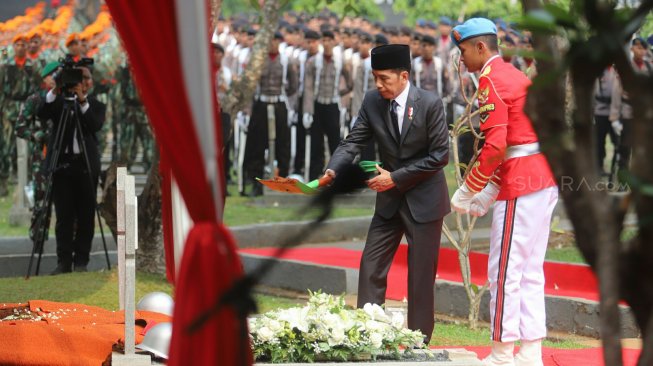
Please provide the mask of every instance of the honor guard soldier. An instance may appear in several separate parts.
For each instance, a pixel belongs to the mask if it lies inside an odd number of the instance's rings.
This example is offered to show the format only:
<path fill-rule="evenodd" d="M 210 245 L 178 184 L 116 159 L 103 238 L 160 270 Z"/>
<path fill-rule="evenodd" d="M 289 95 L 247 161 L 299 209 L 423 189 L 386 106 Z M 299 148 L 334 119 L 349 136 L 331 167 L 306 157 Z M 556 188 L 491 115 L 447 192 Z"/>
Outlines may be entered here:
<path fill-rule="evenodd" d="M 288 95 L 292 96 L 297 91 L 297 74 L 286 55 L 279 53 L 279 45 L 283 40 L 281 33 L 276 32 L 269 46 L 269 53 L 268 58 L 262 70 L 261 77 L 255 93 L 250 121 L 248 126 L 243 170 L 246 174 L 246 181 L 252 184 L 251 196 L 261 196 L 263 187 L 254 179 L 263 177 L 265 163 L 265 149 L 268 148 L 268 153 L 273 154 L 277 164 L 278 174 L 274 172 L 275 166 L 270 166 L 271 174 L 286 177 L 289 173 L 290 151 L 290 133 L 288 117 Z M 270 136 L 276 137 L 272 140 Z M 273 128 L 274 132 L 269 130 Z"/>
<path fill-rule="evenodd" d="M 359 32 L 359 61 L 352 71 L 353 81 L 353 88 L 351 106 L 351 113 L 352 117 L 350 127 L 353 129 L 363 101 L 367 92 L 376 89 L 374 77 L 372 70 L 370 52 L 373 46 L 374 39 L 369 33 L 363 32 Z M 372 161 L 376 160 L 376 146 L 373 139 L 371 139 L 361 154 L 361 160 L 367 160 Z"/>
<path fill-rule="evenodd" d="M 130 171 L 133 165 L 136 161 L 139 140 L 142 148 L 142 161 L 144 172 L 148 172 L 152 161 L 154 150 L 154 142 L 145 110 L 140 98 L 139 91 L 135 84 L 129 63 L 127 62 L 120 70 L 120 81 L 121 93 L 123 102 L 124 114 L 120 134 L 120 161 L 125 164 Z"/>
<path fill-rule="evenodd" d="M 446 81 L 445 72 L 445 65 L 441 58 L 434 55 L 436 42 L 434 37 L 426 35 L 422 37 L 421 57 L 418 57 L 413 60 L 413 82 L 416 87 L 436 93 L 440 98 L 444 98 L 445 86 Z"/>
<path fill-rule="evenodd" d="M 45 178 L 42 168 L 47 140 L 48 140 L 50 128 L 48 121 L 44 121 L 37 117 L 38 112 L 45 102 L 45 98 L 48 91 L 56 87 L 52 74 L 56 71 L 59 66 L 59 62 L 50 62 L 42 69 L 41 74 L 43 81 L 40 89 L 29 96 L 22 107 L 15 126 L 16 136 L 29 142 L 29 152 L 32 180 L 32 184 L 34 200 L 34 206 L 32 212 L 32 224 L 30 227 L 30 238 L 34 240 L 35 221 L 42 208 L 46 185 Z"/>
<path fill-rule="evenodd" d="M 22 104 L 40 83 L 39 67 L 27 55 L 27 39 L 22 33 L 13 37 L 14 56 L 5 62 L 0 68 L 0 85 L 2 89 L 2 107 L 1 111 L 2 119 L 2 133 L 0 133 L 0 196 L 8 195 L 7 182 L 11 173 L 16 146 L 15 141 L 14 129 Z"/>
<path fill-rule="evenodd" d="M 604 162 L 606 155 L 606 149 L 605 145 L 607 136 L 609 136 L 613 146 L 618 146 L 618 137 L 612 126 L 609 118 L 610 112 L 612 94 L 614 83 L 618 76 L 616 71 L 613 66 L 608 66 L 597 80 L 595 84 L 594 95 L 594 117 L 597 146 L 597 164 L 598 172 L 604 176 L 609 175 L 604 168 Z"/>
<path fill-rule="evenodd" d="M 480 129 L 485 135 L 485 143 L 477 160 L 464 183 L 455 193 L 451 201 L 452 208 L 461 214 L 469 213 L 475 216 L 485 215 L 494 201 L 488 269 L 491 298 L 490 304 L 492 352 L 484 361 L 486 365 L 542 365 L 541 342 L 546 335 L 546 318 L 544 298 L 544 276 L 543 265 L 550 229 L 551 216 L 558 198 L 558 190 L 546 159 L 540 152 L 538 139 L 530 121 L 523 110 L 530 81 L 525 75 L 501 58 L 498 51 L 497 31 L 493 22 L 484 18 L 473 18 L 453 29 L 452 38 L 461 51 L 461 58 L 469 72 L 480 72 L 478 95 L 480 115 Z M 519 353 L 514 357 L 514 341 L 522 341 Z"/>
<path fill-rule="evenodd" d="M 322 174 L 324 166 L 324 137 L 327 137 L 330 155 L 334 152 L 340 141 L 340 108 L 341 96 L 346 94 L 352 90 L 350 71 L 346 68 L 342 58 L 333 52 L 335 37 L 332 31 L 325 31 L 322 35 L 322 43 L 324 51 L 314 56 L 307 62 L 304 86 L 303 115 L 302 120 L 305 128 L 310 130 L 311 140 L 311 159 L 309 176 L 310 180 L 318 178 Z"/>
<path fill-rule="evenodd" d="M 612 91 L 610 113 L 609 119 L 615 132 L 619 137 L 618 156 L 619 158 L 617 164 L 620 172 L 628 169 L 632 147 L 633 136 L 632 136 L 633 112 L 629 100 L 628 93 L 624 91 L 619 76 L 615 80 Z M 653 65 L 645 59 L 647 53 L 648 45 L 644 38 L 637 37 L 631 41 L 632 62 L 632 66 L 636 73 L 645 76 L 653 75 Z"/>
<path fill-rule="evenodd" d="M 296 57 L 299 84 L 296 96 L 296 105 L 295 109 L 298 117 L 298 122 L 296 126 L 296 147 L 295 158 L 293 164 L 293 170 L 294 174 L 298 174 L 304 176 L 306 181 L 308 179 L 310 159 L 306 159 L 306 130 L 302 122 L 305 84 L 306 76 L 306 66 L 308 59 L 319 53 L 320 39 L 320 34 L 315 31 L 306 28 L 303 32 L 303 48 L 297 52 Z"/>

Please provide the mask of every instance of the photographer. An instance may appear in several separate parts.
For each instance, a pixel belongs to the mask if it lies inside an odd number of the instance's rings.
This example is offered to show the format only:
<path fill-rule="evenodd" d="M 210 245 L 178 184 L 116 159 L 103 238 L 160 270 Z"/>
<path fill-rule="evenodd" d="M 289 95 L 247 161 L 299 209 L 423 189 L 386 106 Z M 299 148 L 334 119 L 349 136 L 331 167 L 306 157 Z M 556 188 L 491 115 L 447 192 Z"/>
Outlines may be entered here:
<path fill-rule="evenodd" d="M 59 157 L 52 176 L 53 201 L 57 220 L 55 228 L 58 264 L 52 275 L 74 271 L 79 272 L 86 272 L 94 231 L 94 218 L 100 162 L 96 133 L 100 131 L 105 120 L 106 105 L 88 96 L 93 85 L 90 69 L 77 66 L 60 72 L 61 78 L 65 79 L 67 72 L 82 69 L 82 81 L 73 86 L 67 85 L 57 87 L 49 91 L 46 97 L 46 102 L 39 111 L 38 115 L 41 120 L 53 120 L 53 127 L 48 144 L 49 148 L 46 157 L 46 166 L 50 166 L 53 152 L 59 151 Z M 68 120 L 62 132 L 63 138 L 58 150 L 55 145 L 55 135 L 60 122 Z M 74 103 L 74 107 L 69 110 L 70 116 L 64 116 L 64 103 Z M 87 169 L 82 144 L 85 145 L 91 172 Z M 77 130 L 76 121 L 78 117 L 81 131 Z"/>

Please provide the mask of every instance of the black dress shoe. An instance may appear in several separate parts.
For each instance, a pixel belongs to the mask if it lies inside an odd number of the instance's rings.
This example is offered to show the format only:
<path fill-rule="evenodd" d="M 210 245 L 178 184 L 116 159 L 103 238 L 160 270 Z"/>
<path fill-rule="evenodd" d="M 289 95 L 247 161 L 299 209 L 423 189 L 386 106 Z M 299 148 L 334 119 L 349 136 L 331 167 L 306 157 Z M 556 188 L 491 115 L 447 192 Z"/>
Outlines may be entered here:
<path fill-rule="evenodd" d="M 75 265 L 74 270 L 74 272 L 88 272 L 87 266 L 85 265 Z"/>
<path fill-rule="evenodd" d="M 261 184 L 257 183 L 252 186 L 252 190 L 251 191 L 248 195 L 250 197 L 258 197 L 263 195 L 263 189 Z"/>
<path fill-rule="evenodd" d="M 57 275 L 65 273 L 71 273 L 72 271 L 71 266 L 61 265 L 63 264 L 58 264 L 54 271 L 51 272 L 50 275 Z"/>

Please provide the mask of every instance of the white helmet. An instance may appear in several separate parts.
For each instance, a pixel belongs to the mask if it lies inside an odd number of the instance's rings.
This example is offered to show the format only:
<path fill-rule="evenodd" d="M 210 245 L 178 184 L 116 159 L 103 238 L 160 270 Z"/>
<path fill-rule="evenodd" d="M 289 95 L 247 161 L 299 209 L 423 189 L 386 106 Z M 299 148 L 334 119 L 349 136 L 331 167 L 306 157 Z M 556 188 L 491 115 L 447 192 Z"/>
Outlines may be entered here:
<path fill-rule="evenodd" d="M 174 302 L 171 296 L 165 293 L 161 292 L 153 292 L 146 295 L 140 300 L 136 306 L 137 310 L 157 312 L 171 316 L 173 315 Z"/>
<path fill-rule="evenodd" d="M 149 352 L 158 357 L 168 359 L 169 348 L 172 335 L 172 323 L 168 322 L 165 322 L 154 325 L 145 335 L 142 342 L 136 346 L 136 348 Z"/>

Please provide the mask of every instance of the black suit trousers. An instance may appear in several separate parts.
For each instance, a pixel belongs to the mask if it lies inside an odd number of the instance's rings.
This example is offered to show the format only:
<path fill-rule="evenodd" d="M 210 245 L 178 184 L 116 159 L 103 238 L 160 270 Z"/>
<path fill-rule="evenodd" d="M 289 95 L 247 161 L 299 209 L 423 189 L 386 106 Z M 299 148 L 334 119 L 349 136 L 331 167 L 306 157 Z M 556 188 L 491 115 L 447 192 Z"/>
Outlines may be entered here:
<path fill-rule="evenodd" d="M 367 303 L 384 304 L 387 286 L 387 277 L 392 261 L 404 233 L 408 242 L 408 328 L 422 331 L 429 341 L 434 327 L 434 288 L 443 219 L 433 221 L 425 223 L 417 223 L 413 217 L 404 197 L 400 207 L 392 218 L 386 219 L 375 213 L 370 226 L 360 265 L 357 307 L 361 308 Z"/>
<path fill-rule="evenodd" d="M 97 192 L 98 174 L 92 173 L 92 185 L 83 155 L 61 155 L 58 166 L 62 167 L 53 175 L 53 201 L 55 206 L 56 218 L 55 230 L 57 249 L 58 263 L 68 267 L 72 264 L 79 266 L 88 265 L 89 258 L 94 232 L 96 196 Z"/>

